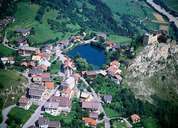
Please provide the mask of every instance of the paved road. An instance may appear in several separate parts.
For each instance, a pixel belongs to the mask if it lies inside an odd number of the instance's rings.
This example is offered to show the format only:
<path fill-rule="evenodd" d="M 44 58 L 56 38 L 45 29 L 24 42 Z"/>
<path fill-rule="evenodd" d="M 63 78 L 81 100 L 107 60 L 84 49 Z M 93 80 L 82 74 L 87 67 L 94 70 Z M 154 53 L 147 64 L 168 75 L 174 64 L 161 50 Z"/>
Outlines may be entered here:
<path fill-rule="evenodd" d="M 3 109 L 2 112 L 3 120 L 1 124 L 0 123 L 0 128 L 3 127 L 1 128 L 6 128 L 7 127 L 6 122 L 6 121 L 8 118 L 8 114 L 11 110 L 11 109 L 15 107 L 17 105 L 13 105 L 9 106 Z"/>
<path fill-rule="evenodd" d="M 8 42 L 7 36 L 6 38 L 7 33 L 5 32 L 4 38 L 2 44 L 6 47 L 13 50 L 18 50 L 18 49 L 11 47 L 6 44 L 6 42 Z"/>
<path fill-rule="evenodd" d="M 42 112 L 42 108 L 49 98 L 54 94 L 55 94 L 58 89 L 58 85 L 51 93 L 48 98 L 44 99 L 35 111 L 31 116 L 29 120 L 24 124 L 22 128 L 27 128 L 34 124 L 35 124 L 35 123 L 38 119 L 40 116 Z"/>
<path fill-rule="evenodd" d="M 100 104 L 100 110 L 104 115 L 105 128 L 110 128 L 110 119 L 108 118 L 102 105 L 101 102 L 100 98 L 99 98 L 94 90 L 83 77 L 79 78 L 85 83 L 88 88 L 89 86 L 91 90 L 93 95 L 95 98 Z"/>
<path fill-rule="evenodd" d="M 99 40 L 96 40 L 96 37 L 94 37 L 91 39 L 83 41 L 83 44 L 90 44 L 92 42 L 97 42 Z"/>
<path fill-rule="evenodd" d="M 165 10 L 165 9 L 153 2 L 153 0 L 147 0 L 146 2 L 155 9 L 159 12 L 164 15 L 168 18 L 170 22 L 174 22 L 176 27 L 178 28 L 178 19 Z"/>

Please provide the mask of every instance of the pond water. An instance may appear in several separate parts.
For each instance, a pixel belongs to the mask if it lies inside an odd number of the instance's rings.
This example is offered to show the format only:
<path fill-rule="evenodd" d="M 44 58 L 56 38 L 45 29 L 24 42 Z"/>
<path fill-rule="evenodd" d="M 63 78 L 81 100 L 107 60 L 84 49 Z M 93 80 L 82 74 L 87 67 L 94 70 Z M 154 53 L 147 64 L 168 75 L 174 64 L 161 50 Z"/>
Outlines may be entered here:
<path fill-rule="evenodd" d="M 76 47 L 68 52 L 67 55 L 72 58 L 76 57 L 78 55 L 83 58 L 86 59 L 89 64 L 93 65 L 94 70 L 95 69 L 99 69 L 104 63 L 105 65 L 105 54 L 103 49 L 97 48 L 93 46 L 89 45 L 91 44 L 87 44 L 85 45 L 81 45 Z"/>

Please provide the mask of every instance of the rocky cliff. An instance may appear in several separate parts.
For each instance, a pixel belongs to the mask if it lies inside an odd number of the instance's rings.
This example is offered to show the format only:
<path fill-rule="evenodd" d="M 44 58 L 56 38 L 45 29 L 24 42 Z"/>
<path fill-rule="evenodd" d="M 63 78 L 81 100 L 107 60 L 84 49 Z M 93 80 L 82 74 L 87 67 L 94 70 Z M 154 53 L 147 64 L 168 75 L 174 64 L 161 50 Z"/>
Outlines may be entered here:
<path fill-rule="evenodd" d="M 146 100 L 150 102 L 151 103 L 153 103 L 153 99 L 152 97 L 156 95 L 158 97 L 164 100 L 166 100 L 173 101 L 178 103 L 178 97 L 177 99 L 178 93 L 178 45 L 175 44 L 177 43 L 169 42 L 167 43 L 162 43 L 154 44 L 146 46 L 132 62 L 129 66 L 127 70 L 126 81 L 128 85 L 132 90 L 135 94 L 136 98 L 138 98 L 142 100 Z"/>

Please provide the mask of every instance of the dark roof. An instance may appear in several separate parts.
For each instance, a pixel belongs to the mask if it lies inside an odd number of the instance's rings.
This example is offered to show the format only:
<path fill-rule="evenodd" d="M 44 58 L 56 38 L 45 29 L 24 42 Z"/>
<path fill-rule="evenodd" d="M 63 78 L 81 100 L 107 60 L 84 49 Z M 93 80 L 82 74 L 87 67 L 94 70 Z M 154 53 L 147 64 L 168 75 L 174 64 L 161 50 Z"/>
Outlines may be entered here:
<path fill-rule="evenodd" d="M 71 103 L 71 100 L 67 97 L 57 96 L 53 96 L 50 98 L 50 102 L 58 102 L 59 103 L 59 107 L 70 107 Z"/>
<path fill-rule="evenodd" d="M 28 94 L 31 96 L 41 96 L 43 93 L 45 89 L 45 87 L 41 85 L 30 85 L 29 89 L 28 93 L 29 92 Z"/>
<path fill-rule="evenodd" d="M 32 68 L 34 69 L 30 69 L 29 74 L 39 74 L 44 72 L 41 70 L 42 69 L 37 68 Z"/>
<path fill-rule="evenodd" d="M 94 112 L 91 112 L 89 115 L 89 117 L 94 119 L 98 119 L 98 113 Z"/>
<path fill-rule="evenodd" d="M 102 98 L 104 98 L 105 102 L 111 102 L 112 100 L 112 96 L 110 95 L 106 95 Z"/>
<path fill-rule="evenodd" d="M 47 118 L 43 117 L 39 117 L 38 122 L 38 124 L 39 126 L 44 125 L 48 125 L 49 122 Z"/>
<path fill-rule="evenodd" d="M 100 105 L 100 103 L 96 101 L 86 101 L 82 102 L 82 108 L 91 109 L 99 109 Z"/>
<path fill-rule="evenodd" d="M 60 128 L 61 126 L 60 122 L 56 121 L 49 121 L 48 126 L 48 128 Z"/>
<path fill-rule="evenodd" d="M 25 33 L 30 31 L 30 29 L 25 29 L 19 28 L 21 29 L 16 29 L 16 32 L 19 33 Z"/>

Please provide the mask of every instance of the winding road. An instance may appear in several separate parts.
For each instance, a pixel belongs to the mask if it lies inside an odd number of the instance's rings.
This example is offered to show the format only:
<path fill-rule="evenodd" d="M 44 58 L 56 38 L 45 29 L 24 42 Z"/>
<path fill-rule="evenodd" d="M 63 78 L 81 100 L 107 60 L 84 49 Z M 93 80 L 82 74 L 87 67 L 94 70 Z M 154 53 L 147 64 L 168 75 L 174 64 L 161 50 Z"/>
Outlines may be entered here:
<path fill-rule="evenodd" d="M 169 22 L 174 22 L 175 25 L 178 29 L 178 21 L 177 17 L 176 17 L 172 15 L 159 5 L 153 2 L 155 1 L 151 0 L 146 0 L 147 3 L 152 7 L 163 15 L 165 15 L 169 20 Z"/>
<path fill-rule="evenodd" d="M 11 110 L 11 109 L 15 107 L 17 105 L 10 105 L 12 106 L 8 106 L 8 107 L 3 109 L 2 112 L 3 120 L 1 124 L 0 123 L 0 128 L 6 128 L 7 126 L 6 121 L 8 118 L 8 114 Z"/>
<path fill-rule="evenodd" d="M 100 98 L 99 98 L 94 90 L 83 77 L 79 78 L 82 80 L 87 87 L 90 87 L 92 93 L 95 98 L 100 104 L 100 110 L 104 115 L 105 128 L 110 128 L 110 118 L 107 116 L 105 111 L 101 103 L 101 102 Z"/>

